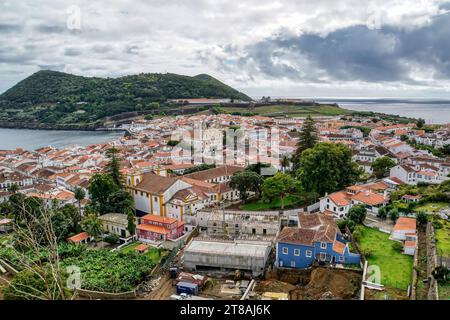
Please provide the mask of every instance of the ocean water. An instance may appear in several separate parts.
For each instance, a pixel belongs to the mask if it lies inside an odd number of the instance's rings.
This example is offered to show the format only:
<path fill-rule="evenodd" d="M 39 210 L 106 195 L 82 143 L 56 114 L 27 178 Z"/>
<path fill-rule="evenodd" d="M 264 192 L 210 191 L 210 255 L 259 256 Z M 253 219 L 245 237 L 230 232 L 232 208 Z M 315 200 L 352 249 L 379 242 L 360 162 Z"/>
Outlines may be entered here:
<path fill-rule="evenodd" d="M 316 101 L 324 103 L 336 103 L 343 108 L 358 111 L 370 111 L 396 115 L 415 118 L 422 118 L 429 124 L 439 124 L 450 123 L 450 100 L 409 99 L 341 99 L 337 98 L 335 99 L 327 98 L 325 99 L 315 99 Z"/>
<path fill-rule="evenodd" d="M 17 129 L 8 129 L 0 128 L 0 150 L 11 150 L 19 147 L 28 150 L 34 150 L 42 147 L 49 146 L 60 148 L 72 145 L 86 146 L 90 144 L 101 143 L 111 141 L 123 136 L 123 132 L 97 131 L 77 131 L 43 130 Z"/>

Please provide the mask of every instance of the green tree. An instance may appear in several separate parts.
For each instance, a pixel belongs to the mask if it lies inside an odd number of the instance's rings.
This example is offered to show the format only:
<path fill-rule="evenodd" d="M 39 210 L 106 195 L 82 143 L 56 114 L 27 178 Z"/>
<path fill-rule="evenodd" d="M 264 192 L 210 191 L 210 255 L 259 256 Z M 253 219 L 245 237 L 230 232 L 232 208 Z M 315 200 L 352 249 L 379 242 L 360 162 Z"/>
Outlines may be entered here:
<path fill-rule="evenodd" d="M 290 160 L 288 156 L 284 155 L 280 161 L 280 164 L 283 172 L 287 171 L 286 170 L 287 167 L 288 169 L 290 162 Z"/>
<path fill-rule="evenodd" d="M 173 147 L 179 144 L 180 141 L 173 140 L 169 140 L 167 143 L 168 146 L 172 146 Z"/>
<path fill-rule="evenodd" d="M 392 249 L 397 252 L 401 252 L 403 251 L 403 247 L 402 243 L 398 242 L 397 243 L 396 241 L 392 243 Z"/>
<path fill-rule="evenodd" d="M 102 224 L 100 220 L 98 219 L 97 215 L 90 213 L 82 219 L 81 224 L 83 231 L 87 232 L 90 235 L 96 238 L 100 236 L 103 233 L 102 228 Z"/>
<path fill-rule="evenodd" d="M 313 147 L 303 152 L 300 163 L 300 168 L 297 172 L 298 177 L 304 190 L 308 192 L 315 192 L 322 196 L 328 192 L 333 192 L 344 188 L 355 183 L 359 178 L 362 172 L 357 163 L 352 160 L 352 152 L 348 147 L 342 144 L 324 143 L 320 143 Z"/>
<path fill-rule="evenodd" d="M 42 268 L 35 267 L 37 268 L 32 268 L 19 272 L 12 280 L 3 292 L 5 300 L 57 300 L 66 299 L 62 293 L 67 290 L 63 288 L 58 289 L 59 285 L 51 275 L 51 270 L 47 267 Z"/>
<path fill-rule="evenodd" d="M 14 184 L 11 185 L 8 189 L 8 191 L 14 194 L 15 194 L 19 191 L 19 187 L 18 185 L 14 183 Z"/>
<path fill-rule="evenodd" d="M 110 175 L 106 174 L 96 174 L 90 179 L 90 184 L 88 188 L 93 206 L 95 210 L 102 214 L 109 212 L 108 202 L 109 196 L 119 190 L 118 186 Z"/>
<path fill-rule="evenodd" d="M 252 171 L 243 171 L 235 173 L 231 178 L 229 184 L 232 189 L 237 189 L 240 194 L 240 199 L 245 202 L 248 198 L 248 192 L 254 192 L 258 194 L 260 193 L 260 186 L 263 180 L 263 179 L 259 174 Z"/>
<path fill-rule="evenodd" d="M 267 199 L 272 200 L 276 198 L 281 198 L 281 209 L 284 210 L 284 201 L 287 196 L 295 191 L 297 187 L 296 181 L 291 175 L 278 172 L 272 177 L 266 179 L 261 186 L 263 198 Z"/>
<path fill-rule="evenodd" d="M 301 157 L 303 152 L 308 149 L 313 148 L 319 141 L 318 137 L 318 133 L 315 124 L 315 122 L 309 114 L 304 123 L 300 132 L 299 140 L 297 144 L 297 148 L 295 153 L 292 158 L 293 166 L 294 164 L 294 169 L 298 169 L 300 162 Z"/>
<path fill-rule="evenodd" d="M 434 277 L 439 284 L 445 284 L 449 281 L 450 277 L 450 270 L 445 266 L 442 265 L 437 267 L 432 271 L 433 278 Z"/>
<path fill-rule="evenodd" d="M 391 209 L 388 214 L 390 219 L 394 222 L 396 222 L 397 221 L 399 217 L 399 213 L 397 208 L 393 208 L 395 209 Z"/>
<path fill-rule="evenodd" d="M 419 224 L 420 225 L 424 225 L 426 224 L 428 220 L 428 216 L 427 214 L 423 212 L 419 212 L 416 217 L 417 221 Z"/>
<path fill-rule="evenodd" d="M 395 161 L 388 157 L 382 157 L 378 158 L 373 162 L 371 166 L 373 170 L 376 177 L 380 179 L 388 175 L 389 173 L 389 169 L 395 166 L 396 165 Z"/>
<path fill-rule="evenodd" d="M 131 236 L 134 236 L 136 232 L 136 221 L 134 212 L 130 210 L 127 215 L 127 220 L 128 224 L 127 225 L 127 229 Z"/>
<path fill-rule="evenodd" d="M 114 244 L 118 243 L 120 239 L 118 235 L 114 234 L 110 234 L 104 238 L 104 241 L 110 244 Z"/>
<path fill-rule="evenodd" d="M 78 224 L 79 221 L 81 221 L 81 201 L 85 199 L 86 195 L 86 193 L 84 190 L 84 189 L 77 187 L 74 191 L 74 196 L 77 201 L 78 205 L 78 217 L 76 223 Z"/>
<path fill-rule="evenodd" d="M 127 192 L 123 190 L 119 190 L 115 192 L 108 196 L 107 203 L 105 206 L 105 210 L 109 212 L 126 214 L 130 211 L 133 211 L 134 205 L 134 201 L 132 196 Z"/>
<path fill-rule="evenodd" d="M 112 147 L 106 151 L 106 156 L 109 160 L 109 161 L 105 169 L 105 172 L 110 175 L 116 184 L 119 188 L 122 188 L 123 184 L 123 177 L 120 171 L 120 158 L 118 150 L 114 147 Z"/>
<path fill-rule="evenodd" d="M 261 175 L 262 171 L 262 169 L 267 169 L 271 167 L 270 164 L 268 164 L 264 163 L 258 162 L 254 164 L 249 164 L 251 165 L 247 166 L 245 170 L 247 171 L 251 171 L 256 173 L 259 175 Z"/>
<path fill-rule="evenodd" d="M 421 118 L 419 118 L 416 123 L 417 128 L 419 128 L 419 129 L 423 128 L 425 124 L 425 120 Z"/>
<path fill-rule="evenodd" d="M 358 204 L 360 205 L 355 205 L 350 208 L 347 214 L 348 219 L 352 221 L 356 224 L 362 224 L 364 221 L 366 217 L 367 211 L 364 205 Z"/>
<path fill-rule="evenodd" d="M 78 211 L 76 207 L 70 204 L 67 204 L 59 208 L 55 209 L 52 215 L 51 220 L 55 235 L 58 241 L 64 240 L 72 233 L 76 232 L 77 227 L 77 223 L 76 223 L 78 215 Z"/>
<path fill-rule="evenodd" d="M 386 207 L 382 207 L 378 209 L 377 217 L 383 220 L 387 219 L 388 211 Z"/>

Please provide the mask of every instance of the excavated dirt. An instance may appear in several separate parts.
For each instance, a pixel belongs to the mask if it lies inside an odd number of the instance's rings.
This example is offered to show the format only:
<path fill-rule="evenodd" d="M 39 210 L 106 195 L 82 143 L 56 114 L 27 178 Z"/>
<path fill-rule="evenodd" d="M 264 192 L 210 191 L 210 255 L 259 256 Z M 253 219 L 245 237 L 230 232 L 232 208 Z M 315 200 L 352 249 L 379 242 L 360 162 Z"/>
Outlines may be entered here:
<path fill-rule="evenodd" d="M 360 271 L 326 268 L 321 266 L 302 270 L 284 269 L 272 270 L 266 274 L 265 280 L 257 284 L 255 291 L 261 293 L 267 291 L 289 293 L 291 300 L 314 300 L 337 299 L 341 300 L 358 299 L 361 283 L 362 276 Z"/>
<path fill-rule="evenodd" d="M 267 280 L 265 281 L 261 281 L 256 284 L 254 291 L 258 292 L 259 293 L 270 292 L 285 293 L 289 293 L 297 288 L 293 285 L 288 283 L 277 280 Z"/>
<path fill-rule="evenodd" d="M 311 273 L 311 277 L 309 282 L 306 286 L 295 289 L 290 292 L 291 296 L 291 300 L 328 300 L 332 299 L 345 300 L 354 299 L 358 298 L 358 293 L 360 289 L 361 280 L 361 276 L 359 273 L 347 270 L 320 268 L 316 268 Z"/>

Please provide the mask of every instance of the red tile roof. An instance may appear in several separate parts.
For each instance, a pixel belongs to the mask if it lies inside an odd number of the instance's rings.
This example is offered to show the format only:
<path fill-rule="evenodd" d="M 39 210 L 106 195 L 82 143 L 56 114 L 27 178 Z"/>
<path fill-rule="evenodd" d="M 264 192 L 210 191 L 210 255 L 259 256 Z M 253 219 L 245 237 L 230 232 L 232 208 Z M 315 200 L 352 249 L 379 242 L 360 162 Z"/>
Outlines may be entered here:
<path fill-rule="evenodd" d="M 404 217 L 400 217 L 397 221 L 394 227 L 394 231 L 415 230 L 416 230 L 416 219 L 412 218 Z"/>
<path fill-rule="evenodd" d="M 150 214 L 148 214 L 140 218 L 145 221 L 147 221 L 156 222 L 166 224 L 172 224 L 178 221 L 177 219 L 168 217 L 164 217 L 156 215 Z"/>
<path fill-rule="evenodd" d="M 70 241 L 68 242 L 79 243 L 84 240 L 88 239 L 90 237 L 88 233 L 86 232 L 82 232 L 78 234 L 71 237 L 66 240 Z"/>

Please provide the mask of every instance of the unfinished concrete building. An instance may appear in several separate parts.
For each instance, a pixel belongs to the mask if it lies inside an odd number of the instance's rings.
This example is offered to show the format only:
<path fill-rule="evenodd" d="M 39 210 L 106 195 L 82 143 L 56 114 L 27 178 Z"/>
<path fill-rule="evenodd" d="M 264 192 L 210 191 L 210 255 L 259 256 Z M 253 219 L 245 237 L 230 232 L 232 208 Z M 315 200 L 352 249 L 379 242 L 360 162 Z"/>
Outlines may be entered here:
<path fill-rule="evenodd" d="M 227 241 L 223 241 L 207 239 L 195 239 L 189 243 L 184 252 L 184 260 L 183 264 L 185 269 L 195 272 L 208 271 L 225 271 L 234 272 L 238 270 L 250 272 L 255 277 L 263 275 L 271 249 L 271 243 L 262 241 L 245 241 L 241 240 Z"/>
<path fill-rule="evenodd" d="M 258 239 L 267 240 L 274 239 L 277 235 L 280 229 L 280 218 L 278 214 L 262 212 L 229 211 L 225 210 L 217 210 L 215 211 L 204 211 L 198 214 L 203 224 L 201 226 L 206 229 L 206 232 L 209 237 L 248 239 Z"/>

